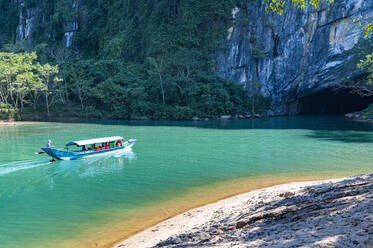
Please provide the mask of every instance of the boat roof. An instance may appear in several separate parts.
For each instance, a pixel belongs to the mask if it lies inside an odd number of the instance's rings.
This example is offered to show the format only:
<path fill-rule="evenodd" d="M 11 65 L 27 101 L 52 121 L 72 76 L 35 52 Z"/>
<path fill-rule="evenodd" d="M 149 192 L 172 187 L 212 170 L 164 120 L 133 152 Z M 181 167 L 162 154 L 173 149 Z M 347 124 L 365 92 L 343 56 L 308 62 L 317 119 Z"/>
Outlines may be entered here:
<path fill-rule="evenodd" d="M 91 139 L 87 140 L 73 141 L 65 145 L 68 146 L 75 145 L 79 146 L 95 144 L 99 143 L 110 142 L 114 141 L 121 140 L 124 138 L 120 136 L 112 136 L 114 137 L 109 137 L 99 138 Z"/>

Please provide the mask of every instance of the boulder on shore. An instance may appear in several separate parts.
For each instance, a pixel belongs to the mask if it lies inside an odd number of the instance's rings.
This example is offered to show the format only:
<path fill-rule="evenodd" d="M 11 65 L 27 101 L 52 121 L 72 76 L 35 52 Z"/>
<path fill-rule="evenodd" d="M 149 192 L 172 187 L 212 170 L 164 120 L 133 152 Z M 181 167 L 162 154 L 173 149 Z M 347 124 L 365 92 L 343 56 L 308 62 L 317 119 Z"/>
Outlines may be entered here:
<path fill-rule="evenodd" d="M 346 114 L 345 117 L 354 121 L 371 122 L 373 123 L 373 104 L 370 104 L 367 108 L 359 112 L 355 112 Z"/>
<path fill-rule="evenodd" d="M 220 116 L 220 119 L 223 120 L 228 120 L 232 119 L 232 116 L 230 115 L 224 115 Z"/>

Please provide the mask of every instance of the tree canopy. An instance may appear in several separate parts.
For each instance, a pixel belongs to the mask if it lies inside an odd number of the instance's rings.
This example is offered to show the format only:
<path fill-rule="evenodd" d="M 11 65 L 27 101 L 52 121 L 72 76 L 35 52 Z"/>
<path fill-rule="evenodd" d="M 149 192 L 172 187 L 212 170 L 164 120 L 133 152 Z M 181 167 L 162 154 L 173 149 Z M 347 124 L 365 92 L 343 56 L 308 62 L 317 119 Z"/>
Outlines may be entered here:
<path fill-rule="evenodd" d="M 6 108 L 14 110 L 12 111 L 6 111 L 13 115 L 19 111 L 21 115 L 25 104 L 32 104 L 35 110 L 38 103 L 39 97 L 41 94 L 45 95 L 47 100 L 53 94 L 54 89 L 51 88 L 50 84 L 58 82 L 60 80 L 57 76 L 58 70 L 58 66 L 52 66 L 48 64 L 42 65 L 36 62 L 37 57 L 36 53 L 6 53 L 0 52 L 0 102 L 2 105 L 2 109 Z M 49 107 L 48 103 L 46 101 L 47 107 Z M 11 118 L 16 116 L 7 116 Z"/>
<path fill-rule="evenodd" d="M 37 77 L 33 82 L 35 90 L 31 92 L 25 92 L 24 102 L 34 116 L 40 116 L 44 113 L 55 116 L 63 114 L 82 117 L 100 117 L 125 119 L 132 118 L 180 119 L 189 119 L 194 116 L 214 117 L 226 114 L 249 113 L 251 101 L 248 93 L 244 86 L 216 77 L 212 72 L 215 56 L 221 48 L 221 41 L 225 39 L 228 27 L 232 25 L 231 10 L 236 5 L 236 0 L 189 0 L 185 1 L 175 0 L 150 1 L 146 0 L 130 0 L 126 1 L 112 0 L 106 1 L 88 0 L 78 9 L 74 9 L 68 0 L 46 0 L 36 6 L 42 6 L 39 17 L 53 16 L 36 22 L 36 28 L 33 34 L 34 49 L 44 70 L 34 68 L 33 72 Z M 73 46 L 69 48 L 61 48 L 64 23 L 77 20 L 80 28 L 74 35 Z M 15 52 L 26 51 L 21 45 L 3 45 L 3 50 Z M 29 7 L 35 6 L 35 2 L 24 0 Z M 263 110 L 259 102 L 255 101 L 257 111 Z M 39 90 L 37 87 L 41 81 L 44 88 Z M 58 78 L 55 68 L 51 65 L 58 65 Z M 13 103 L 15 110 L 20 108 Z M 32 102 L 37 104 L 32 108 Z M 45 33 L 51 34 L 46 38 Z"/>
<path fill-rule="evenodd" d="M 217 54 L 224 49 L 222 43 L 226 38 L 228 28 L 233 25 L 232 10 L 242 0 L 159 0 L 155 1 L 141 0 L 87 0 L 78 8 L 74 7 L 71 0 L 23 0 L 26 8 L 38 7 L 32 39 L 34 45 L 30 50 L 23 42 L 15 43 L 15 33 L 19 19 L 17 1 L 0 0 L 0 8 L 4 11 L 0 18 L 0 28 L 2 48 L 0 74 L 0 103 L 3 109 L 11 109 L 7 113 L 16 117 L 21 115 L 27 118 L 43 118 L 43 116 L 71 116 L 99 118 L 103 117 L 126 119 L 131 118 L 188 119 L 194 116 L 213 117 L 225 114 L 248 114 L 255 111 L 263 111 L 268 107 L 270 100 L 261 97 L 257 82 L 251 82 L 241 85 L 219 78 L 213 72 Z M 267 11 L 280 15 L 288 5 L 304 10 L 306 4 L 310 4 L 317 9 L 321 0 L 261 0 L 267 5 Z M 75 21 L 79 27 L 74 33 L 71 47 L 63 48 L 61 42 L 67 29 Z M 254 46 L 249 52 L 258 63 L 266 54 L 260 49 Z M 357 25 L 366 25 L 366 18 L 355 19 Z M 367 26 L 366 32 L 370 33 L 371 27 Z M 332 4 L 333 0 L 322 0 Z"/>

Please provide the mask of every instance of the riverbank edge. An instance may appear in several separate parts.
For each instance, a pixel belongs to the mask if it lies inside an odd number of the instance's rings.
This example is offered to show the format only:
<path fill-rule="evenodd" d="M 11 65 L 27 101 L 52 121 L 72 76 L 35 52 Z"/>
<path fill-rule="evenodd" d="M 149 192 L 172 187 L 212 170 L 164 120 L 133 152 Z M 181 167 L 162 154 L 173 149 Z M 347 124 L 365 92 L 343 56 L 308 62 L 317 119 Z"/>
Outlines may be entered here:
<path fill-rule="evenodd" d="M 186 118 L 174 119 L 172 118 L 168 119 L 158 118 L 150 116 L 131 116 L 130 118 L 124 119 L 100 118 L 92 118 L 70 117 L 61 117 L 39 118 L 35 119 L 31 118 L 20 119 L 15 121 L 14 119 L 6 120 L 7 119 L 1 120 L 0 118 L 0 123 L 8 123 L 29 122 L 33 122 L 37 123 L 38 122 L 42 123 L 49 122 L 69 122 L 92 121 L 108 120 L 129 121 L 198 121 L 221 120 L 235 120 L 256 119 L 260 119 L 277 117 L 290 116 L 284 113 L 276 114 L 272 112 L 262 114 L 264 113 L 247 114 L 225 115 L 209 117 L 201 117 L 195 116 L 190 118 Z"/>
<path fill-rule="evenodd" d="M 17 126 L 28 125 L 43 124 L 52 123 L 50 122 L 31 121 L 4 121 L 0 120 L 0 126 Z"/>
<path fill-rule="evenodd" d="M 224 227 L 231 231 L 240 229 L 244 226 L 251 222 L 240 221 L 242 216 L 249 215 L 244 209 L 253 209 L 253 206 L 249 207 L 247 205 L 248 201 L 256 205 L 258 200 L 274 202 L 290 197 L 301 195 L 304 190 L 316 191 L 314 189 L 328 191 L 337 185 L 342 188 L 355 184 L 359 184 L 362 179 L 372 181 L 373 174 L 368 174 L 335 179 L 299 182 L 288 183 L 251 191 L 221 200 L 216 202 L 192 209 L 183 213 L 170 218 L 144 230 L 116 244 L 113 248 L 149 247 L 153 247 L 158 245 L 162 246 L 166 245 L 171 247 L 184 244 L 180 237 L 189 235 L 190 238 L 191 233 L 198 233 L 197 237 L 191 237 L 195 241 L 194 245 L 199 242 L 204 242 L 207 238 L 202 229 L 208 226 L 215 226 L 217 221 L 232 218 L 234 223 L 229 227 L 229 223 Z M 363 202 L 356 197 L 350 199 L 351 202 L 358 201 Z M 327 240 L 325 244 L 329 245 L 330 241 Z M 263 213 L 258 213 L 258 215 L 263 215 Z M 312 201 L 315 199 L 308 199 Z"/>
<path fill-rule="evenodd" d="M 370 104 L 367 108 L 361 111 L 351 113 L 347 113 L 345 116 L 345 118 L 346 118 L 353 121 L 360 122 L 369 123 L 373 123 L 373 104 Z"/>

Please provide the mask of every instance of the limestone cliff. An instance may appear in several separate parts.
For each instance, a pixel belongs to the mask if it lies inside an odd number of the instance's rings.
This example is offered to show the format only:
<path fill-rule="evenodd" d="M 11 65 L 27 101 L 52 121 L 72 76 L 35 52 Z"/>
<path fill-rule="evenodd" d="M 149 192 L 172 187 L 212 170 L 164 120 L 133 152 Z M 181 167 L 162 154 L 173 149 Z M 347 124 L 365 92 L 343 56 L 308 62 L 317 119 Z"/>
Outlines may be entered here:
<path fill-rule="evenodd" d="M 19 13 L 18 14 L 19 22 L 16 31 L 16 42 L 25 41 L 28 49 L 30 49 L 37 44 L 33 44 L 33 35 L 38 24 L 39 24 L 47 19 L 53 18 L 53 13 L 45 13 L 45 9 L 43 9 L 42 4 L 36 4 L 32 7 L 26 7 L 24 0 L 19 0 L 14 3 L 18 6 Z M 74 18 L 73 18 L 66 21 L 63 25 L 62 29 L 63 33 L 62 44 L 63 47 L 69 47 L 73 46 L 73 38 L 74 34 L 78 31 L 78 21 Z M 78 9 L 82 4 L 83 0 L 73 0 L 69 1 L 65 1 L 67 5 L 71 5 L 71 10 Z M 45 29 L 44 39 L 46 40 L 51 39 L 57 31 L 52 29 L 56 27 L 49 27 Z"/>
<path fill-rule="evenodd" d="M 19 42 L 25 40 L 28 48 L 30 49 L 32 46 L 33 37 L 33 33 L 35 29 L 36 19 L 40 11 L 40 9 L 36 7 L 32 8 L 25 8 L 25 4 L 23 0 L 19 0 L 17 4 L 18 4 L 19 14 L 18 13 L 19 21 L 16 32 L 16 41 Z"/>
<path fill-rule="evenodd" d="M 275 111 L 279 113 L 298 112 L 297 99 L 340 83 L 345 78 L 353 78 L 359 75 L 357 70 L 343 71 L 343 66 L 353 58 L 345 53 L 354 47 L 362 37 L 361 30 L 348 29 L 353 27 L 352 18 L 366 15 L 373 16 L 373 1 L 357 0 L 337 0 L 331 7 L 325 4 L 316 10 L 308 6 L 304 11 L 289 7 L 281 17 L 273 14 L 266 14 L 263 1 L 246 0 L 244 5 L 233 9 L 234 26 L 230 28 L 226 43 L 227 48 L 219 55 L 216 73 L 220 76 L 244 84 L 253 81 L 260 81 L 262 94 L 272 97 Z"/>
<path fill-rule="evenodd" d="M 352 65 L 348 71 L 343 69 L 346 64 L 353 64 L 354 57 L 345 53 L 354 48 L 363 37 L 360 29 L 355 30 L 352 21 L 352 17 L 373 16 L 373 1 L 361 0 L 338 0 L 331 6 L 324 3 L 316 10 L 308 6 L 304 11 L 289 6 L 281 17 L 274 14 L 266 14 L 264 1 L 258 0 L 242 0 L 240 5 L 232 10 L 233 20 L 233 26 L 229 28 L 226 40 L 222 42 L 222 52 L 218 54 L 216 63 L 213 69 L 218 76 L 243 84 L 248 84 L 252 81 L 260 82 L 262 95 L 271 96 L 273 109 L 276 113 L 299 113 L 298 100 L 305 96 L 313 94 L 322 90 L 341 83 L 345 79 L 358 77 L 360 72 Z M 37 45 L 33 40 L 33 34 L 38 23 L 53 16 L 53 12 L 46 14 L 40 2 L 31 7 L 25 7 L 24 0 L 14 0 L 19 10 L 18 15 L 19 23 L 15 31 L 17 41 L 26 41 L 28 48 Z M 88 30 L 78 30 L 82 28 L 78 16 L 66 17 L 63 24 L 59 23 L 60 35 L 56 35 L 55 25 L 45 29 L 43 39 L 51 39 L 65 47 L 74 46 L 74 35 L 79 31 L 84 34 Z M 62 3 L 70 6 L 71 11 L 77 10 L 84 5 L 84 0 L 69 0 Z M 3 36 L 0 32 L 0 44 Z"/>

